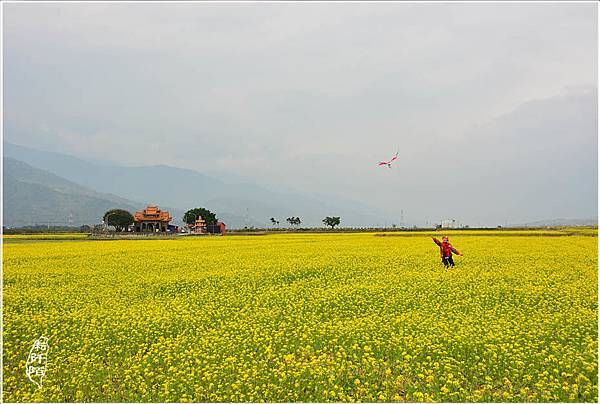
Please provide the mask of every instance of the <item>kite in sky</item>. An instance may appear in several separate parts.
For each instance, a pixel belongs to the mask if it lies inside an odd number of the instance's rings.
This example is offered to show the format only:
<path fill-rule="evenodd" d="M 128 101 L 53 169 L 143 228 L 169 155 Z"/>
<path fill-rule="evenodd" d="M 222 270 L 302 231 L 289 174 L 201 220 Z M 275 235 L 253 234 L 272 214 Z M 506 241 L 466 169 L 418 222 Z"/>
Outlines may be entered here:
<path fill-rule="evenodd" d="M 390 167 L 391 169 L 391 163 L 395 161 L 398 157 L 398 152 L 390 159 L 392 160 L 386 161 L 380 161 L 378 164 L 378 166 L 383 166 L 387 165 L 389 169 Z"/>

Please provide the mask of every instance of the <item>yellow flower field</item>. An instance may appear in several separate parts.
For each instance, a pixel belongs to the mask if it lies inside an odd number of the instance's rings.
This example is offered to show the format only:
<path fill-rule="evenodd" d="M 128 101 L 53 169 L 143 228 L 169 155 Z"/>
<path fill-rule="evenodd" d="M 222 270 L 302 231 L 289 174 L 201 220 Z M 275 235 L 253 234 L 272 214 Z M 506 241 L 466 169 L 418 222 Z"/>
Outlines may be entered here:
<path fill-rule="evenodd" d="M 65 240 L 80 239 L 84 239 L 88 238 L 88 233 L 62 233 L 46 234 L 42 233 L 40 234 L 20 234 L 2 235 L 3 239 L 12 241 L 31 240 Z"/>
<path fill-rule="evenodd" d="M 450 242 L 465 255 L 455 258 L 458 267 L 447 271 L 440 263 L 438 248 L 428 236 L 377 237 L 373 234 L 291 234 L 256 236 L 181 238 L 172 240 L 48 241 L 5 243 L 3 259 L 3 356 L 4 401 L 522 401 L 597 401 L 598 337 L 597 231 L 588 235 L 532 236 L 513 234 L 451 235 Z M 24 366 L 32 345 L 42 335 L 49 338 L 48 366 L 41 389 L 27 379 Z"/>

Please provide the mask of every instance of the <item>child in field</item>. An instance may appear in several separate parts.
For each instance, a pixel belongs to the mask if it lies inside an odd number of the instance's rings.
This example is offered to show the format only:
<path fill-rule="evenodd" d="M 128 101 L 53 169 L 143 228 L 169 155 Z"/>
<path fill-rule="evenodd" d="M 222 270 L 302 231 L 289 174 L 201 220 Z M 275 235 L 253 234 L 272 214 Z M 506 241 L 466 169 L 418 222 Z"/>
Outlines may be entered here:
<path fill-rule="evenodd" d="M 433 241 L 440 247 L 440 253 L 442 260 L 442 262 L 446 268 L 455 266 L 454 262 L 452 258 L 452 253 L 462 256 L 462 254 L 451 245 L 448 241 L 448 237 L 444 236 L 441 243 L 436 237 L 432 237 Z"/>

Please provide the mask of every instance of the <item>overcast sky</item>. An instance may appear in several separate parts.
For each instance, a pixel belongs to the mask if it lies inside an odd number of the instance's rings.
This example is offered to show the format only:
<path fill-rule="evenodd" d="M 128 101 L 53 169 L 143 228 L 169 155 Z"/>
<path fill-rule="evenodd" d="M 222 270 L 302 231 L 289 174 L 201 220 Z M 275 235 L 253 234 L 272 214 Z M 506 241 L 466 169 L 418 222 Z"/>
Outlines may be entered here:
<path fill-rule="evenodd" d="M 396 217 L 402 208 L 406 221 L 417 223 L 451 217 L 470 224 L 501 224 L 562 217 L 580 218 L 597 217 L 597 4 L 525 4 L 277 3 L 145 4 L 89 3 L 37 4 L 4 4 L 4 140 L 26 146 L 128 165 L 164 164 L 248 178 L 260 184 L 361 201 Z M 391 170 L 375 164 L 390 157 L 398 150 L 399 161 Z"/>

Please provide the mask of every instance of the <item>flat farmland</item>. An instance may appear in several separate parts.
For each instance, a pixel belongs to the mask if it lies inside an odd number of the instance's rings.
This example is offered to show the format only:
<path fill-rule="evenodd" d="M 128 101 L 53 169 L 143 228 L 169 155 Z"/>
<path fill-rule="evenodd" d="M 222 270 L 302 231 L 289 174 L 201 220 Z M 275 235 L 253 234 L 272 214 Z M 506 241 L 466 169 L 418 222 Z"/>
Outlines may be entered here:
<path fill-rule="evenodd" d="M 571 401 L 597 401 L 598 309 L 598 240 L 596 230 L 579 232 L 524 231 L 518 232 L 450 232 L 450 242 L 465 255 L 455 258 L 456 268 L 447 270 L 440 264 L 438 248 L 427 234 L 388 233 L 384 236 L 367 233 L 277 234 L 261 236 L 185 237 L 169 240 L 122 240 L 98 241 L 17 237 L 3 239 L 3 353 L 4 401 L 319 401 Z M 40 389 L 25 374 L 26 360 L 34 341 L 43 335 L 48 338 L 47 369 Z"/>

